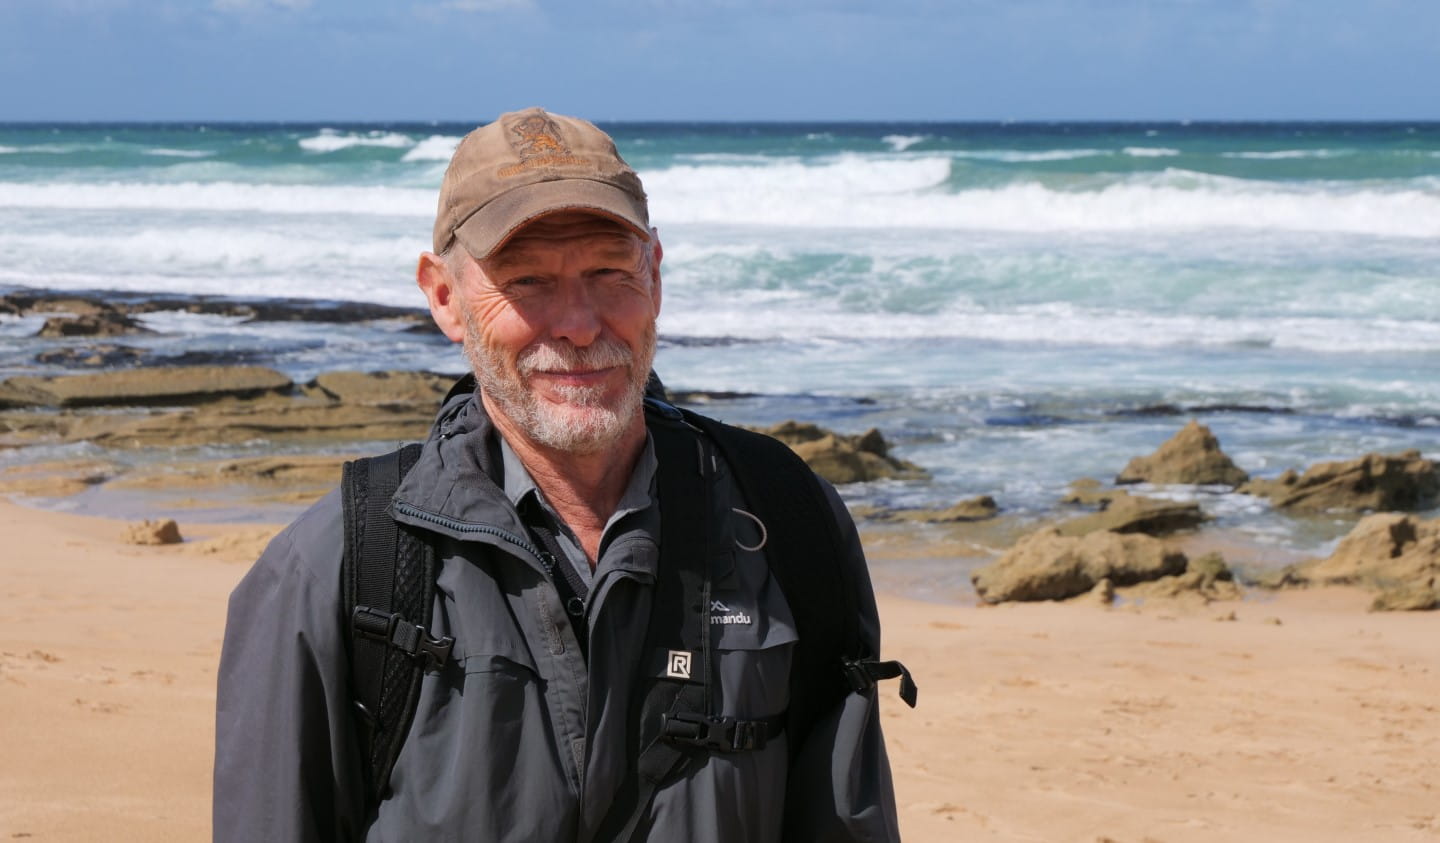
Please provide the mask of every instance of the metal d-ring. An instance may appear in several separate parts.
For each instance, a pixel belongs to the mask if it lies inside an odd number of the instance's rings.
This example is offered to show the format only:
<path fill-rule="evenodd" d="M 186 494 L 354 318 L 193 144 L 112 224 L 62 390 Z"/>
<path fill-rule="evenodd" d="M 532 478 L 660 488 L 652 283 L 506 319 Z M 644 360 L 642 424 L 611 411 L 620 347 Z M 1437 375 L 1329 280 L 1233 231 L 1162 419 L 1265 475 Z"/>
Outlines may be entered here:
<path fill-rule="evenodd" d="M 760 533 L 760 538 L 759 543 L 753 546 L 748 546 L 743 543 L 737 538 L 735 540 L 736 545 L 743 550 L 750 552 L 758 551 L 764 548 L 768 540 L 768 532 L 764 523 L 754 514 L 739 508 L 732 507 L 732 511 L 740 515 L 746 516 L 753 521 L 759 527 Z"/>

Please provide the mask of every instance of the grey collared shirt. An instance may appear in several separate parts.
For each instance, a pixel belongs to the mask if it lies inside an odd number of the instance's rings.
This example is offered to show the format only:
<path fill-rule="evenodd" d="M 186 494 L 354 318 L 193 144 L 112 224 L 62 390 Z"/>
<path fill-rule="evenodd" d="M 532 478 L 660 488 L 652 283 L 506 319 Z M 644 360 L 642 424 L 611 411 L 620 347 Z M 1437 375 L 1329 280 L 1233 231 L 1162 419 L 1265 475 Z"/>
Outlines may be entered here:
<path fill-rule="evenodd" d="M 615 511 L 608 519 L 602 531 L 597 568 L 603 565 L 610 540 L 621 533 L 636 530 L 652 536 L 659 536 L 659 513 L 654 505 L 653 486 L 657 463 L 652 440 L 647 432 L 643 448 Z M 588 557 L 575 534 L 549 504 L 518 456 L 497 430 L 503 462 L 503 491 L 517 511 L 524 512 L 529 500 L 533 497 L 550 523 L 561 550 L 589 588 L 594 585 L 595 574 Z"/>

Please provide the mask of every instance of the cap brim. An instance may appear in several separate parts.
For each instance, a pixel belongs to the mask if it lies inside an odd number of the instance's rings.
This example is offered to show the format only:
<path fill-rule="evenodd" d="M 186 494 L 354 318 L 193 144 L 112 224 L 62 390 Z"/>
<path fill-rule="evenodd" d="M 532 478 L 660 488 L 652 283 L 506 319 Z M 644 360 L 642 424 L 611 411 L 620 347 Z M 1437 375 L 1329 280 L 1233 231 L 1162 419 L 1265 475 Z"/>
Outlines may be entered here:
<path fill-rule="evenodd" d="M 643 240 L 648 242 L 650 234 L 643 203 L 624 191 L 609 184 L 585 179 L 565 179 L 516 187 L 479 209 L 455 229 L 455 237 L 474 258 L 486 258 L 498 250 L 518 231 L 526 225 L 546 215 L 564 211 L 589 212 L 609 218 L 630 228 Z"/>

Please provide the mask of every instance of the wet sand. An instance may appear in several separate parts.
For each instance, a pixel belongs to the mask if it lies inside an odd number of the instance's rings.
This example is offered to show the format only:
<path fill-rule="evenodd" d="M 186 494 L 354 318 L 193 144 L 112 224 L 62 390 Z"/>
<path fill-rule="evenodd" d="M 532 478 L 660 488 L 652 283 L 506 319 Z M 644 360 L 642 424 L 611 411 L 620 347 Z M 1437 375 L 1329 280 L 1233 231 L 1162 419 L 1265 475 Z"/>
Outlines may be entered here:
<path fill-rule="evenodd" d="M 882 597 L 886 654 L 908 663 L 921 686 L 919 709 L 907 709 L 887 686 L 884 717 L 907 840 L 1166 841 L 1440 841 L 1440 622 L 1433 613 L 1367 613 L 1368 594 L 1327 588 L 1230 603 L 1148 603 L 1142 608 L 1102 608 L 1082 602 L 977 608 Z M 151 548 L 121 543 L 124 522 L 42 511 L 0 501 L 5 548 L 0 554 L 0 741 L 7 763 L 0 767 L 0 838 L 43 840 L 192 840 L 208 838 L 215 672 L 228 593 L 275 527 L 181 524 L 185 544 Z"/>

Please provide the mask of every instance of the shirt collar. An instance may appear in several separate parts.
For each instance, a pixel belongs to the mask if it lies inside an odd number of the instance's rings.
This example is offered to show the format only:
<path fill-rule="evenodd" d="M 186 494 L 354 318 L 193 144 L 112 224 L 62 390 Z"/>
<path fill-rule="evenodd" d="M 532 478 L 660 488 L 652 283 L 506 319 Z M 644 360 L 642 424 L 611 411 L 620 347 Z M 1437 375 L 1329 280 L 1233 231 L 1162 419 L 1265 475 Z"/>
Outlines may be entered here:
<path fill-rule="evenodd" d="M 644 445 L 615 511 L 606 522 L 605 532 L 623 516 L 649 509 L 653 504 L 652 489 L 658 461 L 655 455 L 653 442 L 647 429 Z M 503 491 L 517 511 L 522 509 L 522 504 L 533 495 L 553 518 L 554 513 L 528 471 L 502 434 L 496 431 L 496 435 L 499 439 L 503 465 Z"/>

